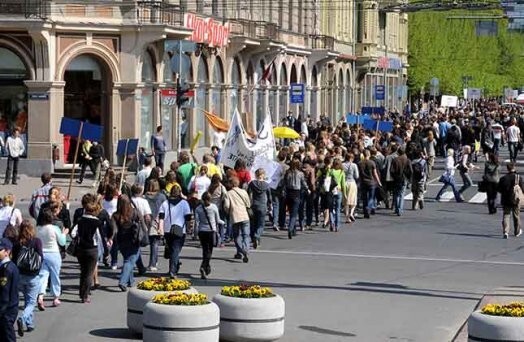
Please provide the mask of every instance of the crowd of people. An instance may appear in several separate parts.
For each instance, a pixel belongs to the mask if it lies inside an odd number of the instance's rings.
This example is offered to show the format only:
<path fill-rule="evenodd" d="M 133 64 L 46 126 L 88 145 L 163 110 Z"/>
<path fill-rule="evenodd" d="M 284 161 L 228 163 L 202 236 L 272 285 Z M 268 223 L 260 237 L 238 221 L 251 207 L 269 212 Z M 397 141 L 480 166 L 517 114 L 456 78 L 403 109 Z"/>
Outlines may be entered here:
<path fill-rule="evenodd" d="M 479 187 L 487 193 L 489 215 L 497 212 L 496 199 L 500 193 L 503 210 L 503 237 L 508 238 L 511 216 L 514 221 L 514 235 L 521 235 L 519 211 L 524 184 L 517 172 L 515 163 L 522 148 L 522 109 L 500 107 L 493 101 L 481 101 L 474 104 L 463 103 L 459 109 L 443 110 L 431 104 L 416 115 L 392 112 L 376 119 L 393 121 L 392 132 L 367 131 L 358 125 L 350 125 L 342 120 L 333 124 L 325 115 L 317 122 L 288 114 L 284 123 L 300 133 L 300 139 L 279 141 L 275 153 L 277 182 L 269 182 L 264 168 L 250 170 L 243 159 L 238 159 L 233 169 L 220 164 L 221 146 L 214 146 L 199 161 L 193 152 L 181 152 L 177 160 L 164 169 L 165 145 L 161 136 L 162 128 L 158 127 L 152 146 L 153 155 L 142 155 L 133 185 L 110 167 L 100 176 L 104 151 L 98 144 L 85 141 L 82 146 L 81 184 L 87 165 L 93 170 L 95 191 L 82 197 L 81 206 L 72 213 L 59 188 L 53 185 L 49 174 L 42 174 L 42 186 L 33 192 L 29 209 L 30 219 L 16 209 L 14 195 L 4 196 L 0 210 L 0 303 L 0 331 L 10 342 L 15 340 L 14 322 L 20 336 L 35 328 L 33 309 L 46 310 L 44 295 L 51 294 L 53 306 L 59 306 L 61 293 L 60 276 L 62 262 L 67 252 L 76 258 L 80 267 L 78 296 L 82 303 L 90 303 L 91 292 L 100 286 L 98 266 L 118 270 L 120 253 L 122 259 L 118 288 L 123 291 L 134 285 L 134 268 L 141 274 L 162 272 L 171 277 L 177 277 L 181 268 L 180 256 L 187 239 L 200 241 L 202 260 L 198 271 L 204 280 L 211 275 L 213 249 L 233 242 L 236 250 L 232 257 L 249 264 L 251 248 L 260 248 L 267 222 L 276 231 L 285 231 L 291 240 L 298 232 L 315 228 L 338 232 L 345 222 L 349 228 L 358 218 L 371 219 L 379 208 L 403 216 L 405 192 L 409 185 L 413 196 L 411 210 L 423 210 L 429 177 L 437 175 L 443 184 L 435 200 L 440 200 L 446 188 L 451 187 L 457 202 L 464 201 L 463 194 L 473 183 L 469 174 L 480 160 L 484 159 L 484 173 Z M 510 155 L 506 176 L 500 177 L 499 150 L 507 143 Z M 438 175 L 433 168 L 438 156 L 445 158 L 444 172 Z M 18 315 L 19 290 L 24 296 L 23 314 Z M 147 266 L 142 255 L 144 245 L 150 250 Z M 455 179 L 457 170 L 464 184 L 457 190 Z M 161 255 L 169 262 L 160 269 Z M 147 243 L 143 243 L 142 231 L 147 231 Z"/>

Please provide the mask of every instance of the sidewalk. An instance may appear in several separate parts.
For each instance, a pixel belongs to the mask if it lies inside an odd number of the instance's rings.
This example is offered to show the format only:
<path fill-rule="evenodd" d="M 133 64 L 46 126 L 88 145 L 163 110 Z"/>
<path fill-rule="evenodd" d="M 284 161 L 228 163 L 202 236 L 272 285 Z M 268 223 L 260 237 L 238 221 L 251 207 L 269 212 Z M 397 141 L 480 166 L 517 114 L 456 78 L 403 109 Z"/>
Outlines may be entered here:
<path fill-rule="evenodd" d="M 485 294 L 474 309 L 477 310 L 483 307 L 489 303 L 493 303 L 508 304 L 512 302 L 524 302 L 524 287 L 520 286 L 509 286 L 495 289 Z M 468 342 L 468 331 L 467 318 L 465 322 L 462 326 L 455 337 L 452 342 Z"/>
<path fill-rule="evenodd" d="M 31 198 L 31 195 L 35 189 L 39 188 L 42 184 L 39 177 L 31 177 L 24 175 L 19 175 L 18 185 L 0 185 L 0 198 L 9 193 L 14 194 L 18 202 L 29 202 Z M 70 198 L 70 202 L 80 202 L 83 195 L 89 193 L 96 192 L 97 189 L 92 187 L 93 181 L 91 178 L 86 178 L 81 186 L 75 182 L 77 178 L 76 176 L 72 184 Z M 64 196 L 67 196 L 69 183 L 69 179 L 61 179 L 57 178 L 52 181 L 53 185 L 61 188 Z M 133 184 L 135 178 L 135 174 L 127 174 L 126 179 L 128 184 Z"/>

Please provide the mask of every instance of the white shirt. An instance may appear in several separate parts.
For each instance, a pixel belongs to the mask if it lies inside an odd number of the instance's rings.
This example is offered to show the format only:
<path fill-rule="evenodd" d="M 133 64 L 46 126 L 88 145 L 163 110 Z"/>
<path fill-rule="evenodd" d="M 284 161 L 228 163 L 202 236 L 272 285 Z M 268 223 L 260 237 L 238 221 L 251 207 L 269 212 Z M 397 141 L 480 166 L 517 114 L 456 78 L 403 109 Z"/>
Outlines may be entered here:
<path fill-rule="evenodd" d="M 304 133 L 306 136 L 307 138 L 309 135 L 308 129 L 307 125 L 307 122 L 305 121 L 303 121 L 301 125 L 301 132 L 299 133 Z"/>
<path fill-rule="evenodd" d="M 141 197 L 133 197 L 132 200 L 137 209 L 142 216 L 151 215 L 152 215 L 152 212 L 149 203 L 145 198 Z"/>
<path fill-rule="evenodd" d="M 212 144 L 213 146 L 217 146 L 220 149 L 224 148 L 223 147 L 226 136 L 226 134 L 225 132 L 215 131 L 213 134 Z"/>
<path fill-rule="evenodd" d="M 508 127 L 506 131 L 507 138 L 508 142 L 517 143 L 520 139 L 520 128 L 515 125 L 511 125 L 513 126 Z"/>
<path fill-rule="evenodd" d="M 11 157 L 16 158 L 20 156 L 24 153 L 25 150 L 23 142 L 20 137 L 15 137 L 11 136 L 7 138 L 6 146 L 7 146 L 8 153 Z"/>
<path fill-rule="evenodd" d="M 117 208 L 117 204 L 118 200 L 119 199 L 115 198 L 110 201 L 106 201 L 105 198 L 102 202 L 102 206 L 104 210 L 105 209 L 110 217 L 112 216 L 115 211 L 116 213 Z"/>
<path fill-rule="evenodd" d="M 445 163 L 445 173 L 446 171 L 449 175 L 453 176 L 455 172 L 455 166 L 454 157 L 450 155 L 446 158 Z"/>
<path fill-rule="evenodd" d="M 492 125 L 493 137 L 495 139 L 501 139 L 502 137 L 503 128 L 500 124 L 496 123 Z"/>
<path fill-rule="evenodd" d="M 16 208 L 14 208 L 10 206 L 5 206 L 1 208 L 0 209 L 0 236 L 3 236 L 3 234 L 9 222 L 10 224 L 14 226 L 21 223 L 22 221 L 22 216 L 20 210 Z"/>
<path fill-rule="evenodd" d="M 165 233 L 169 233 L 173 224 L 183 227 L 184 234 L 186 233 L 185 216 L 191 214 L 191 209 L 188 202 L 182 199 L 176 206 L 169 203 L 169 200 L 164 201 L 160 207 L 159 211 L 159 215 L 163 214 L 164 218 L 164 222 L 163 227 Z"/>
<path fill-rule="evenodd" d="M 189 189 L 193 189 L 194 188 L 197 193 L 198 200 L 199 199 L 201 199 L 202 195 L 207 191 L 211 183 L 211 181 L 209 177 L 205 176 L 193 176 L 190 182 Z"/>

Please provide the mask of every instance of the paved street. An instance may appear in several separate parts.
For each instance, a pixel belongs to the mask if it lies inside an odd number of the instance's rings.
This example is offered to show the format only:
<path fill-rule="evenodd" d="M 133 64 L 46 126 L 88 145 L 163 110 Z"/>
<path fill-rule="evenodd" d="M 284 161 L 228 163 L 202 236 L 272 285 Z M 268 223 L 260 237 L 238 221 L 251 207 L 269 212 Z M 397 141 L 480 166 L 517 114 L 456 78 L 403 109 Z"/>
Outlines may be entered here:
<path fill-rule="evenodd" d="M 240 281 L 260 283 L 270 286 L 286 299 L 286 334 L 282 341 L 449 341 L 454 335 L 484 293 L 496 287 L 522 284 L 523 279 L 524 255 L 522 251 L 522 239 L 511 237 L 507 241 L 501 238 L 500 215 L 487 215 L 486 205 L 450 202 L 446 203 L 428 203 L 423 212 L 407 210 L 404 216 L 398 217 L 383 209 L 369 220 L 360 219 L 350 226 L 346 225 L 337 234 L 317 228 L 312 232 L 299 233 L 298 237 L 290 241 L 285 232 L 267 231 L 262 241 L 262 248 L 252 253 L 249 265 L 231 259 L 234 253 L 231 247 L 215 250 L 211 280 L 200 281 L 198 272 L 200 249 L 191 241 L 183 250 L 182 277 L 191 280 L 196 288 L 211 296 L 219 291 L 220 286 Z M 134 338 L 127 333 L 125 322 L 125 294 L 118 291 L 116 278 L 118 271 L 101 270 L 103 287 L 94 293 L 91 305 L 80 305 L 77 294 L 77 262 L 69 258 L 63 267 L 64 293 L 62 306 L 36 313 L 37 329 L 20 340 L 27 341 L 120 341 Z M 468 200 L 476 195 L 476 188 L 465 193 Z M 438 191 L 438 186 L 429 186 L 428 194 Z M 160 269 L 165 271 L 165 260 Z M 480 178 L 478 171 L 474 178 Z"/>

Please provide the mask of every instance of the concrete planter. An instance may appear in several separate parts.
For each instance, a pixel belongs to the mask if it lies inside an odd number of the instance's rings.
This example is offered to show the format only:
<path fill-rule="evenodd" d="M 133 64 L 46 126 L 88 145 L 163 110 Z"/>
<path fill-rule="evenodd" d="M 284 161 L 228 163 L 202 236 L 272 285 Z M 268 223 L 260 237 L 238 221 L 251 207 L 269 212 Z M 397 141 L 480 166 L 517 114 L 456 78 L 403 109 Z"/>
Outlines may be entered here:
<path fill-rule="evenodd" d="M 149 301 L 144 308 L 143 329 L 143 342 L 161 342 L 165 341 L 188 342 L 218 342 L 220 321 L 219 309 L 216 304 L 211 302 L 204 305 L 190 306 L 157 304 Z"/>
<path fill-rule="evenodd" d="M 146 304 L 151 301 L 154 296 L 158 294 L 167 293 L 167 291 L 149 291 L 141 290 L 136 288 L 132 288 L 128 291 L 127 298 L 127 325 L 130 330 L 135 333 L 140 334 L 142 333 L 142 328 L 143 310 Z M 191 286 L 188 290 L 180 291 L 186 293 L 198 293 L 198 291 Z"/>
<path fill-rule="evenodd" d="M 483 314 L 478 310 L 471 314 L 468 320 L 468 342 L 486 341 L 495 342 L 499 341 L 524 342 L 524 317 L 512 317 L 494 316 Z"/>
<path fill-rule="evenodd" d="M 240 298 L 230 297 L 219 294 L 212 299 L 220 309 L 220 336 L 221 340 L 234 342 L 265 341 L 273 341 L 277 340 L 283 336 L 284 332 L 285 303 L 282 297 L 277 295 L 275 297 L 263 298 Z"/>

